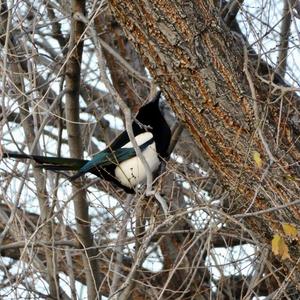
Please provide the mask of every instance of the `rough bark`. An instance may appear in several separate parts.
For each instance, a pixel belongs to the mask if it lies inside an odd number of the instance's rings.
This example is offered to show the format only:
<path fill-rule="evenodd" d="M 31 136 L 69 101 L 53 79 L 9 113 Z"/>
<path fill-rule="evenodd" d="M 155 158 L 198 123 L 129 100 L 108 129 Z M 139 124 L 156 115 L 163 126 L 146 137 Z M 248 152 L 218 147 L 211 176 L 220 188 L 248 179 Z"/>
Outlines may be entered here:
<path fill-rule="evenodd" d="M 245 44 L 239 36 L 233 35 L 218 16 L 216 10 L 211 1 L 127 1 L 111 0 L 110 5 L 118 21 L 143 58 L 146 66 L 155 80 L 163 90 L 170 105 L 192 135 L 195 141 L 233 198 L 235 212 L 244 213 L 244 221 L 257 235 L 260 241 L 270 245 L 273 233 L 282 231 L 281 226 L 283 222 L 299 224 L 299 208 L 288 204 L 300 198 L 297 177 L 299 173 L 299 128 L 293 121 L 298 115 L 299 100 L 292 90 L 282 88 L 274 83 L 259 76 L 254 69 L 256 63 L 250 60 Z M 247 212 L 260 210 L 279 205 L 287 205 L 283 210 L 263 214 L 263 218 L 247 217 Z M 299 247 L 290 247 L 291 259 L 281 262 L 287 273 L 295 263 L 299 255 Z M 253 151 L 259 152 L 262 162 L 261 168 L 253 160 Z M 299 282 L 299 271 L 297 265 L 291 276 L 296 284 Z"/>

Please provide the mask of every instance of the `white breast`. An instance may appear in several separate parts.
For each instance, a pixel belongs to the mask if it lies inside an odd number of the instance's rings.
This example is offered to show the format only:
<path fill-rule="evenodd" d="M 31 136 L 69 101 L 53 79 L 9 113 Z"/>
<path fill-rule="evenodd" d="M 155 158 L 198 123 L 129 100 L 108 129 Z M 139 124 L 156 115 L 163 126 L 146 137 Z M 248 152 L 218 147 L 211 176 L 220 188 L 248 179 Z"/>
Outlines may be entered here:
<path fill-rule="evenodd" d="M 141 183 L 146 181 L 146 173 L 143 165 L 141 161 L 138 157 L 134 157 L 121 163 L 116 167 L 115 171 L 115 175 L 118 180 L 125 186 L 132 188 Z M 156 150 L 155 142 L 153 142 L 142 152 L 149 166 L 151 171 L 153 172 L 157 170 L 160 164 Z M 136 141 L 139 146 L 150 140 L 154 136 L 149 132 L 145 132 L 135 137 Z M 130 141 L 121 148 L 133 147 Z"/>

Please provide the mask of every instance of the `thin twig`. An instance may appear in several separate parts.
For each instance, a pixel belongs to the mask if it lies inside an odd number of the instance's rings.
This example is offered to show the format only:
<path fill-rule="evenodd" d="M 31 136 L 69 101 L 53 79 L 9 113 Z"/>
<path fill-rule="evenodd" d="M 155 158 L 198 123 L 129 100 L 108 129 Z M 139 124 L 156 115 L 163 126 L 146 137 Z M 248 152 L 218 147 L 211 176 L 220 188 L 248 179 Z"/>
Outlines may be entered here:
<path fill-rule="evenodd" d="M 178 121 L 174 126 L 172 129 L 172 134 L 170 144 L 168 150 L 168 154 L 170 155 L 173 151 L 177 143 L 182 132 L 184 128 L 184 127 L 181 122 Z"/>
<path fill-rule="evenodd" d="M 103 48 L 104 49 L 117 59 L 117 61 L 127 69 L 130 73 L 136 77 L 136 78 L 148 83 L 150 82 L 150 79 L 144 76 L 143 76 L 138 72 L 121 56 L 108 44 L 102 39 L 99 36 L 97 39 L 100 43 Z"/>
<path fill-rule="evenodd" d="M 262 132 L 261 125 L 261 119 L 260 119 L 258 107 L 255 87 L 250 73 L 248 67 L 248 53 L 247 48 L 243 39 L 241 39 L 242 43 L 243 43 L 244 57 L 244 64 L 243 69 L 245 73 L 250 89 L 252 98 L 253 100 L 253 107 L 256 123 L 256 129 L 263 145 L 267 154 L 269 158 L 270 163 L 275 162 L 276 160 L 271 151 L 268 144 L 265 139 Z"/>
<path fill-rule="evenodd" d="M 141 161 L 145 169 L 147 177 L 147 182 L 146 195 L 150 194 L 152 189 L 153 176 L 149 166 L 136 141 L 134 135 L 132 127 L 132 119 L 131 112 L 129 108 L 122 99 L 114 87 L 111 83 L 107 75 L 106 68 L 106 61 L 102 51 L 102 46 L 98 38 L 97 39 L 97 34 L 95 30 L 91 25 L 91 20 L 89 21 L 85 16 L 80 13 L 74 14 L 74 18 L 86 24 L 91 34 L 91 36 L 96 48 L 96 52 L 98 59 L 98 63 L 100 71 L 100 76 L 103 82 L 113 97 L 117 102 L 121 109 L 124 115 L 125 121 L 125 127 L 128 134 L 129 138 L 138 157 Z"/>
<path fill-rule="evenodd" d="M 277 211 L 288 207 L 291 206 L 300 204 L 300 200 L 298 198 L 298 200 L 275 207 L 273 207 L 263 210 L 258 211 L 251 213 L 247 213 L 232 215 L 232 217 L 237 218 L 241 218 L 257 216 L 259 215 L 268 213 Z"/>

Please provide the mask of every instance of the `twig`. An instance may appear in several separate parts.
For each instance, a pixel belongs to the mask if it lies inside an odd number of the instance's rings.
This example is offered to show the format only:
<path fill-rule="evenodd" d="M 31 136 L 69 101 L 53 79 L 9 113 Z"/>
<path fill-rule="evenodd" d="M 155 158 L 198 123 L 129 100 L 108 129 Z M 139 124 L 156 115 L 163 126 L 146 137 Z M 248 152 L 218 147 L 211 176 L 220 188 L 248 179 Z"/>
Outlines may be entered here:
<path fill-rule="evenodd" d="M 79 13 L 75 13 L 74 18 L 86 24 L 91 34 L 92 39 L 97 51 L 96 52 L 98 59 L 98 63 L 100 71 L 100 75 L 103 82 L 113 97 L 117 102 L 121 109 L 124 115 L 125 121 L 125 127 L 128 134 L 129 138 L 138 157 L 141 161 L 145 169 L 147 177 L 147 182 L 146 195 L 151 194 L 153 178 L 153 176 L 149 166 L 136 141 L 134 135 L 132 127 L 132 119 L 131 112 L 129 108 L 122 99 L 114 87 L 111 83 L 107 75 L 106 70 L 106 63 L 105 58 L 102 51 L 102 45 L 97 37 L 97 33 L 91 25 L 91 20 L 89 21 L 83 14 Z"/>
<path fill-rule="evenodd" d="M 258 211 L 251 213 L 247 213 L 232 215 L 232 217 L 237 218 L 251 217 L 276 211 L 289 207 L 289 206 L 296 205 L 300 204 L 300 200 L 299 199 L 292 202 L 281 205 L 276 207 L 272 207 L 268 209 Z"/>
<path fill-rule="evenodd" d="M 285 0 L 284 2 L 284 6 L 282 16 L 283 14 L 282 19 L 280 37 L 279 53 L 277 61 L 278 74 L 279 73 L 283 79 L 286 72 L 288 52 L 289 38 L 291 26 L 292 16 L 291 18 L 291 13 L 292 9 L 295 5 L 295 0 Z"/>
<path fill-rule="evenodd" d="M 111 256 L 113 261 L 112 264 L 113 264 L 113 268 L 112 272 L 113 272 L 112 282 L 110 290 L 110 295 L 113 295 L 117 290 L 118 285 L 119 287 L 121 276 L 121 267 L 123 255 L 122 252 L 124 245 L 123 241 L 125 240 L 127 230 L 126 226 L 128 222 L 130 215 L 128 214 L 126 208 L 124 218 L 122 221 L 122 224 L 115 244 L 115 248 Z M 129 210 L 130 203 L 132 199 L 132 195 L 128 195 L 126 200 L 125 207 Z M 116 256 L 115 260 L 114 256 Z"/>
<path fill-rule="evenodd" d="M 170 144 L 168 150 L 168 155 L 170 155 L 173 151 L 183 130 L 184 128 L 181 122 L 178 121 L 174 126 L 172 129 L 172 134 Z"/>
<path fill-rule="evenodd" d="M 104 40 L 99 37 L 96 39 L 99 40 L 100 43 L 103 48 L 104 49 L 117 59 L 117 61 L 121 63 L 130 73 L 136 77 L 136 78 L 149 83 L 150 81 L 148 78 L 143 76 L 138 72 L 122 57 L 112 48 L 111 48 L 109 44 L 107 44 Z"/>
<path fill-rule="evenodd" d="M 73 241 L 64 240 L 58 241 L 44 241 L 38 240 L 40 241 L 34 241 L 30 242 L 22 241 L 14 242 L 0 246 L 0 251 L 4 251 L 4 250 L 20 248 L 29 247 L 46 247 L 54 249 L 54 245 L 55 247 L 56 250 L 57 248 L 57 246 L 61 246 L 62 248 L 65 246 L 71 247 L 77 250 L 76 248 L 78 248 L 78 244 L 73 242 Z"/>
<path fill-rule="evenodd" d="M 244 57 L 244 64 L 243 69 L 245 73 L 250 89 L 252 98 L 253 100 L 253 107 L 256 123 L 257 128 L 256 129 L 263 145 L 267 154 L 269 158 L 270 163 L 277 161 L 270 150 L 269 146 L 264 137 L 261 128 L 261 122 L 258 109 L 256 93 L 255 87 L 250 73 L 248 67 L 248 53 L 247 48 L 243 39 L 241 39 L 242 43 L 243 43 Z"/>

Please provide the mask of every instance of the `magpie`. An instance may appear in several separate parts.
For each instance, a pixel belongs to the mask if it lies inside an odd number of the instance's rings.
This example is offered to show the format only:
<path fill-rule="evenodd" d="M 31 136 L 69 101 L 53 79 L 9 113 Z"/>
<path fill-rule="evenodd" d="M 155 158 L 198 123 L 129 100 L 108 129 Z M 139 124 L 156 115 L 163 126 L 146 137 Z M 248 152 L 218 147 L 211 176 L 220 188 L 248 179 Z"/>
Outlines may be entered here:
<path fill-rule="evenodd" d="M 123 131 L 108 147 L 94 156 L 91 160 L 87 160 L 72 158 L 42 156 L 11 152 L 3 152 L 3 158 L 32 159 L 38 164 L 35 166 L 54 171 L 67 170 L 73 170 L 78 172 L 68 179 L 72 181 L 89 172 L 122 188 L 126 193 L 134 193 L 134 190 L 137 185 L 146 181 L 146 172 L 141 161 L 137 156 L 127 133 L 127 131 Z M 154 176 L 155 176 L 162 161 L 168 159 L 168 149 L 171 137 L 171 131 L 159 108 L 159 101 L 161 93 L 159 91 L 151 101 L 140 109 L 135 119 L 132 123 L 132 127 L 135 139 L 149 166 Z"/>

